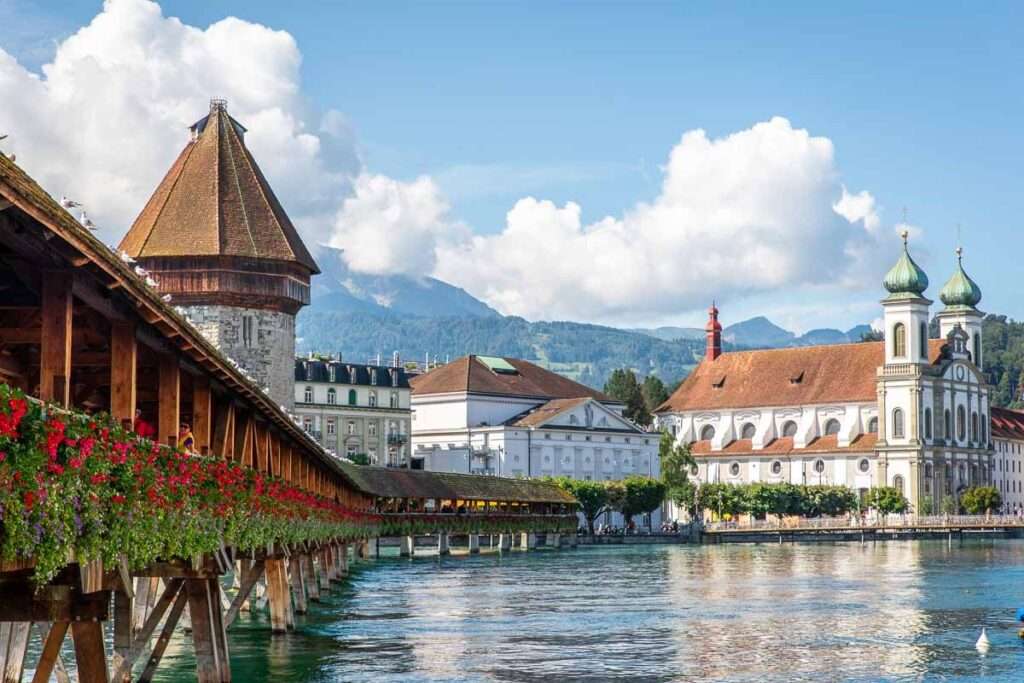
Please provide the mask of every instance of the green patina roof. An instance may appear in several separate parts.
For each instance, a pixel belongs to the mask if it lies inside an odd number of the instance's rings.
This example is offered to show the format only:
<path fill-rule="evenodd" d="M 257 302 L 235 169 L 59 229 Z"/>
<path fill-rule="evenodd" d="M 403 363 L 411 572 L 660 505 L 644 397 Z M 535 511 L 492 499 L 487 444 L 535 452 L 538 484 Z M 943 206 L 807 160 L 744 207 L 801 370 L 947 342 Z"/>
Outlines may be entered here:
<path fill-rule="evenodd" d="M 340 467 L 356 487 L 364 493 L 381 498 L 432 498 L 508 502 L 576 504 L 575 498 L 558 486 L 542 481 L 489 476 L 364 466 L 341 462 Z"/>
<path fill-rule="evenodd" d="M 977 284 L 967 275 L 962 266 L 962 249 L 957 248 L 957 266 L 954 273 L 940 292 L 940 298 L 945 305 L 947 310 L 974 309 L 981 300 L 982 294 Z"/>
<path fill-rule="evenodd" d="M 904 244 L 903 252 L 899 259 L 885 277 L 883 285 L 890 294 L 886 299 L 909 298 L 919 298 L 927 288 L 929 283 L 927 275 L 914 261 L 909 254 L 907 246 L 907 234 L 905 230 L 902 235 Z"/>

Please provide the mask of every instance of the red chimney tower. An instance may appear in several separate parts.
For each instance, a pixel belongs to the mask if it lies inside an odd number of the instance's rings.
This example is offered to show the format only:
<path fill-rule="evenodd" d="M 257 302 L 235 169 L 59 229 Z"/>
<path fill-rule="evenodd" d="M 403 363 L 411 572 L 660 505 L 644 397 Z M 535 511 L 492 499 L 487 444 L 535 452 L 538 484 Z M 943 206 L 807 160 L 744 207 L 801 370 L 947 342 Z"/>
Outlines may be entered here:
<path fill-rule="evenodd" d="M 705 327 L 706 333 L 706 360 L 713 361 L 717 359 L 721 354 L 721 336 L 722 328 L 718 320 L 718 309 L 713 303 L 709 310 L 709 319 Z"/>

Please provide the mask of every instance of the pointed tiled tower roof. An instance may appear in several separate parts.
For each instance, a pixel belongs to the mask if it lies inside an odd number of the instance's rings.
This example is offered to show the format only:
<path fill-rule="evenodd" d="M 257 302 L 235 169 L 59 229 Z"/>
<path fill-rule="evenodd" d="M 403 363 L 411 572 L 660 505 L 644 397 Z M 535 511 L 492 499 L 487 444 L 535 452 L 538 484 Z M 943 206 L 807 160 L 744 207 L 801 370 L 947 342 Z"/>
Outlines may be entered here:
<path fill-rule="evenodd" d="M 233 257 L 295 263 L 316 274 L 319 269 L 244 142 L 245 128 L 228 114 L 224 100 L 212 100 L 209 114 L 191 126 L 192 137 L 170 169 L 118 247 L 137 259 L 160 259 L 179 257 Z"/>

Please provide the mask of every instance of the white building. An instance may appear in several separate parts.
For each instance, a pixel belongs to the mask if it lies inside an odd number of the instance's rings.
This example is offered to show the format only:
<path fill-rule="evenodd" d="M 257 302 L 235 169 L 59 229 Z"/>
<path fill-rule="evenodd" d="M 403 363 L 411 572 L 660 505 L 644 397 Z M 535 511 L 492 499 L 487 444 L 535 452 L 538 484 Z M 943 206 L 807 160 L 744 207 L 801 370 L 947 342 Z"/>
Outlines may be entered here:
<path fill-rule="evenodd" d="M 990 441 L 989 385 L 980 370 L 981 336 L 980 288 L 964 272 L 958 255 L 956 270 L 939 295 L 946 307 L 937 314 L 942 339 L 928 340 L 929 301 L 924 295 L 929 280 L 908 254 L 905 234 L 903 253 L 883 282 L 889 294 L 883 301 L 884 341 L 836 345 L 722 353 L 718 309 L 711 308 L 706 357 L 657 413 L 658 425 L 671 430 L 679 441 L 690 444 L 698 463 L 696 475 L 703 482 L 780 482 L 845 485 L 860 490 L 885 484 L 902 490 L 916 512 L 938 511 L 944 498 L 957 496 L 965 487 L 992 482 L 992 449 Z"/>
<path fill-rule="evenodd" d="M 993 485 L 999 490 L 1003 503 L 1003 512 L 1014 513 L 1024 510 L 1024 412 L 992 407 L 992 436 L 994 452 L 993 467 Z"/>
<path fill-rule="evenodd" d="M 330 452 L 348 457 L 362 454 L 367 456 L 372 465 L 408 467 L 411 411 L 409 378 L 404 369 L 396 363 L 391 367 L 348 363 L 337 360 L 295 359 L 294 409 L 302 426 Z"/>
<path fill-rule="evenodd" d="M 412 459 L 428 470 L 512 477 L 565 476 L 586 480 L 617 480 L 632 475 L 659 477 L 658 434 L 644 431 L 622 416 L 623 405 L 602 393 L 523 360 L 469 355 L 412 379 Z M 618 517 L 609 515 L 603 522 L 620 525 Z M 660 524 L 660 513 L 655 513 L 651 523 Z"/>

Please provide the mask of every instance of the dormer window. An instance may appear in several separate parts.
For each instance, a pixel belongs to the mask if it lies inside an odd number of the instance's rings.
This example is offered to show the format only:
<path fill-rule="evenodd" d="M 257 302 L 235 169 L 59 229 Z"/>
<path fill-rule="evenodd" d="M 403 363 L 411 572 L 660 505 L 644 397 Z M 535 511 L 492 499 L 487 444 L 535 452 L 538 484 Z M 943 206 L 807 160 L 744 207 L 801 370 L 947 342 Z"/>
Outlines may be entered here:
<path fill-rule="evenodd" d="M 804 371 L 800 371 L 800 372 L 789 377 L 790 384 L 794 385 L 801 384 L 804 377 Z"/>
<path fill-rule="evenodd" d="M 704 441 L 709 441 L 714 438 L 715 434 L 715 428 L 711 425 L 705 425 L 700 432 L 700 439 Z"/>
<path fill-rule="evenodd" d="M 794 437 L 797 432 L 797 423 L 791 420 L 784 423 L 782 427 L 782 437 Z"/>
<path fill-rule="evenodd" d="M 839 420 L 833 418 L 826 422 L 824 432 L 826 436 L 833 435 L 837 435 L 841 429 L 841 425 Z"/>
<path fill-rule="evenodd" d="M 725 374 L 714 377 L 712 380 L 712 385 L 714 389 L 719 389 L 723 387 L 726 379 Z"/>

